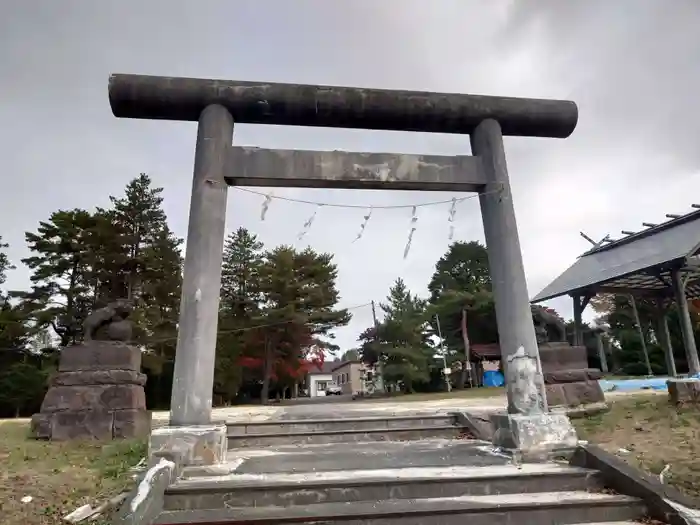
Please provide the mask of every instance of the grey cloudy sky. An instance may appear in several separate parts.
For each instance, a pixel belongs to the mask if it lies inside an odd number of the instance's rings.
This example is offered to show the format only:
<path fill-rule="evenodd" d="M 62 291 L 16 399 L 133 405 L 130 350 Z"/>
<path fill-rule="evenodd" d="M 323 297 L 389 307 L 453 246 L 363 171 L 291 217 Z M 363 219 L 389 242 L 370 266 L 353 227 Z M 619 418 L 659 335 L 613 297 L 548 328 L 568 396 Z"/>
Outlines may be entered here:
<path fill-rule="evenodd" d="M 303 83 L 571 99 L 580 105 L 579 127 L 568 140 L 508 138 L 506 145 L 530 295 L 537 293 L 588 247 L 577 233 L 582 229 L 594 238 L 662 220 L 665 213 L 684 213 L 700 190 L 700 3 L 696 0 L 311 0 L 100 0 L 3 0 L 0 7 L 0 234 L 11 246 L 10 255 L 15 262 L 27 255 L 23 235 L 58 208 L 105 206 L 138 172 L 147 172 L 165 191 L 165 205 L 172 228 L 183 237 L 186 232 L 196 124 L 123 120 L 112 117 L 107 98 L 107 78 L 112 72 Z M 400 275 L 415 292 L 424 292 L 436 261 L 448 246 L 448 205 L 422 208 L 412 250 L 406 261 L 401 257 L 409 228 L 410 210 L 376 210 L 361 241 L 352 245 L 365 211 L 323 208 L 304 241 L 316 249 L 336 253 L 344 307 L 383 299 L 392 281 Z M 334 149 L 445 154 L 469 154 L 469 137 L 238 125 L 235 143 L 275 148 Z M 229 193 L 228 230 L 245 225 L 269 245 L 293 243 L 314 206 L 274 201 L 264 222 L 259 219 L 262 198 L 233 189 Z M 369 205 L 407 204 L 451 198 L 447 194 L 292 190 L 277 190 L 275 194 L 324 202 Z M 477 200 L 461 203 L 456 214 L 456 239 L 484 239 Z M 371 309 L 362 307 L 338 338 L 344 348 L 352 347 L 359 332 L 371 323 Z M 29 273 L 20 265 L 7 282 L 10 288 L 26 287 Z M 550 302 L 567 317 L 572 313 L 568 299 Z"/>

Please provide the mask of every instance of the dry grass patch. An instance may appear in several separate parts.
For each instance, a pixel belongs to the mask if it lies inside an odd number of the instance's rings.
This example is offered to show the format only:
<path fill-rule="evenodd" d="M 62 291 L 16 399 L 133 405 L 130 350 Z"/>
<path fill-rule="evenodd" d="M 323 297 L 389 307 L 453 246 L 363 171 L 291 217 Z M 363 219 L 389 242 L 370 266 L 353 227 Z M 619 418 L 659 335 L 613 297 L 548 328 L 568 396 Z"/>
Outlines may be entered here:
<path fill-rule="evenodd" d="M 665 396 L 631 396 L 613 401 L 609 412 L 573 421 L 579 433 L 580 438 L 599 445 L 609 452 L 614 453 L 634 465 L 652 474 L 658 475 L 668 464 L 669 470 L 664 475 L 665 481 L 691 496 L 700 498 L 700 409 L 692 407 L 673 407 Z"/>
<path fill-rule="evenodd" d="M 28 424 L 24 422 L 0 421 L 0 504 L 3 525 L 45 525 L 62 523 L 62 517 L 87 502 L 94 505 L 130 487 L 133 482 L 131 469 L 146 453 L 146 444 L 142 441 L 126 441 L 105 443 L 93 442 L 77 442 L 63 443 L 39 441 L 28 438 Z M 27 503 L 22 503 L 21 499 L 28 496 L 33 499 Z"/>

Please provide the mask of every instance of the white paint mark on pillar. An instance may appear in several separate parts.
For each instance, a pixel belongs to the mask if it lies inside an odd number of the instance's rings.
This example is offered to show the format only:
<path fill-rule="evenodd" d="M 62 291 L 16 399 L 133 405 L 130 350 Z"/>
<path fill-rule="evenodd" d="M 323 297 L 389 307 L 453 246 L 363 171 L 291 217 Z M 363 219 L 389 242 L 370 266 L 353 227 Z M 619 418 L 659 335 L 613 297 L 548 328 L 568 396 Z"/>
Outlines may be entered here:
<path fill-rule="evenodd" d="M 516 351 L 512 354 L 507 356 L 506 377 L 506 386 L 512 393 L 512 403 L 518 413 L 528 415 L 542 412 L 542 394 L 539 388 L 539 377 L 537 359 L 527 354 L 523 345 L 520 345 Z"/>
<path fill-rule="evenodd" d="M 196 302 L 200 302 L 202 298 L 202 294 L 201 289 L 198 288 L 195 293 L 195 297 L 194 298 Z"/>

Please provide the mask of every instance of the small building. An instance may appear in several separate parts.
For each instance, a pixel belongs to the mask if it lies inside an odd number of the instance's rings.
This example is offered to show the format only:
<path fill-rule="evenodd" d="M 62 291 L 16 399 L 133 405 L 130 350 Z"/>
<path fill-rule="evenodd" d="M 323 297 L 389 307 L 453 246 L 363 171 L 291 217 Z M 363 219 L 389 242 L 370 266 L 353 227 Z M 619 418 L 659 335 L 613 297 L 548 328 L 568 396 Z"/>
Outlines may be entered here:
<path fill-rule="evenodd" d="M 333 383 L 333 375 L 332 371 L 334 367 L 338 365 L 339 361 L 333 361 L 331 362 L 324 362 L 321 367 L 315 366 L 312 367 L 307 374 L 306 381 L 306 385 L 309 397 L 322 397 L 326 395 L 326 391 L 329 385 Z"/>
<path fill-rule="evenodd" d="M 335 365 L 332 369 L 332 377 L 335 384 L 341 388 L 342 394 L 355 394 L 364 392 L 364 380 L 365 368 L 360 360 L 352 360 L 338 363 L 336 362 L 332 363 Z"/>

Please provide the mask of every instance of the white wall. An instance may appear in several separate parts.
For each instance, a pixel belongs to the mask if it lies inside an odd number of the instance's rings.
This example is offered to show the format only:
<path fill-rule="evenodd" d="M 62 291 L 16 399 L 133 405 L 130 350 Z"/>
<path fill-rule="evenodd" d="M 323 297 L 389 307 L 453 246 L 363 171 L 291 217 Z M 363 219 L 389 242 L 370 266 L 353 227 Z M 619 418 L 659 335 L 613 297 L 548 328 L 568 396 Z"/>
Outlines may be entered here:
<path fill-rule="evenodd" d="M 326 395 L 325 391 L 318 391 L 318 382 L 324 382 L 328 384 L 332 382 L 333 378 L 332 374 L 313 374 L 309 376 L 308 380 L 309 396 L 312 397 L 321 397 Z"/>

